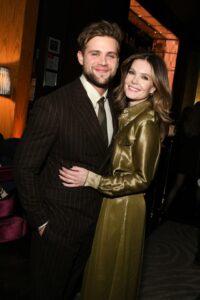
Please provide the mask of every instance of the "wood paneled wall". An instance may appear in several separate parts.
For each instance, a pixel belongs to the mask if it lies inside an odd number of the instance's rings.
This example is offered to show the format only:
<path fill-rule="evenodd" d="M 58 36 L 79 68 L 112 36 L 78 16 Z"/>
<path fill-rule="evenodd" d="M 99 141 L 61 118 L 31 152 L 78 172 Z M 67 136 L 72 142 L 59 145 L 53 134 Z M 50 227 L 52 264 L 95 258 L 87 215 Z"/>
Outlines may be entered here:
<path fill-rule="evenodd" d="M 11 73 L 12 91 L 10 98 L 0 97 L 0 133 L 3 133 L 4 138 L 15 137 L 20 137 L 23 131 L 25 125 L 26 119 L 29 96 L 31 77 L 32 69 L 32 65 L 37 19 L 39 0 L 1 0 L 0 5 L 0 65 L 4 65 L 10 68 Z"/>

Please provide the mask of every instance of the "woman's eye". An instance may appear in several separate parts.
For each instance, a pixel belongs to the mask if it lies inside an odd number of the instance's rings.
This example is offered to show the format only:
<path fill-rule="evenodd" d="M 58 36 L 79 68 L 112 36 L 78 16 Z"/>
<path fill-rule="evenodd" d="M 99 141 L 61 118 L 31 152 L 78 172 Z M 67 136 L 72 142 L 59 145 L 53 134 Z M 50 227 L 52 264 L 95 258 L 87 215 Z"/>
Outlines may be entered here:
<path fill-rule="evenodd" d="M 145 80 L 149 80 L 148 76 L 141 76 L 141 78 Z"/>

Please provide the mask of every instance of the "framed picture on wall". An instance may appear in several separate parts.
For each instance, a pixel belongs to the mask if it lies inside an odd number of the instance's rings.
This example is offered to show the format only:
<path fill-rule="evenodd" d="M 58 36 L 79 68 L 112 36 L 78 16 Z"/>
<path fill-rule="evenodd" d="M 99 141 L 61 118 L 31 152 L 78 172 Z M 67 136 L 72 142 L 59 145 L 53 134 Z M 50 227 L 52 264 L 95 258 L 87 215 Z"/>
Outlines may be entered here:
<path fill-rule="evenodd" d="M 59 62 L 59 58 L 58 56 L 53 54 L 54 53 L 48 53 L 47 56 L 45 67 L 47 69 L 51 70 L 58 71 Z"/>
<path fill-rule="evenodd" d="M 57 73 L 49 71 L 45 71 L 44 75 L 43 86 L 56 87 L 57 85 Z"/>
<path fill-rule="evenodd" d="M 61 42 L 59 39 L 56 39 L 52 37 L 49 37 L 48 46 L 48 52 L 53 53 L 58 55 L 60 54 L 60 50 Z"/>

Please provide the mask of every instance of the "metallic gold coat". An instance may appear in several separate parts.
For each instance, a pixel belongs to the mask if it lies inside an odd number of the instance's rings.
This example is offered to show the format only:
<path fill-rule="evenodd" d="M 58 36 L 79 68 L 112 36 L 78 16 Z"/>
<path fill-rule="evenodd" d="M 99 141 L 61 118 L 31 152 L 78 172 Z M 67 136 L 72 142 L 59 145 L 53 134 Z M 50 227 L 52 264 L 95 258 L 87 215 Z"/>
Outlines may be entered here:
<path fill-rule="evenodd" d="M 105 198 L 103 202 L 97 226 L 91 255 L 87 267 L 84 278 L 82 293 L 82 299 L 87 300 L 132 300 L 137 299 L 141 270 L 145 224 L 145 207 L 144 192 L 152 180 L 158 163 L 161 148 L 159 128 L 155 118 L 155 114 L 149 101 L 143 101 L 145 102 L 126 108 L 121 115 L 119 119 L 119 131 L 115 137 L 112 162 L 113 176 L 104 177 L 90 172 L 87 179 L 86 185 L 96 188 L 100 191 L 109 196 L 109 198 Z"/>

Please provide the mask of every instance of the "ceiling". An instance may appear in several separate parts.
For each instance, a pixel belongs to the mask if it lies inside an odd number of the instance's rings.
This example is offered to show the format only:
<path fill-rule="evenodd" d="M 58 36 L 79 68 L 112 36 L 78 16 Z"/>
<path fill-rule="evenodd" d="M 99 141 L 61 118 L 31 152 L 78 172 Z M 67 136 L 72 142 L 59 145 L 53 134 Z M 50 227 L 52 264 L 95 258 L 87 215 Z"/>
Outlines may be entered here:
<path fill-rule="evenodd" d="M 177 39 L 176 35 L 174 33 L 164 26 L 152 15 L 142 6 L 140 4 L 137 0 L 131 0 L 130 2 L 129 21 L 136 26 L 136 27 L 145 32 L 153 39 Z"/>
<path fill-rule="evenodd" d="M 142 6 L 155 18 L 164 26 L 176 35 L 180 40 L 188 45 L 188 46 L 200 48 L 200 17 L 199 0 L 191 0 L 187 2 L 180 0 L 136 0 Z"/>

